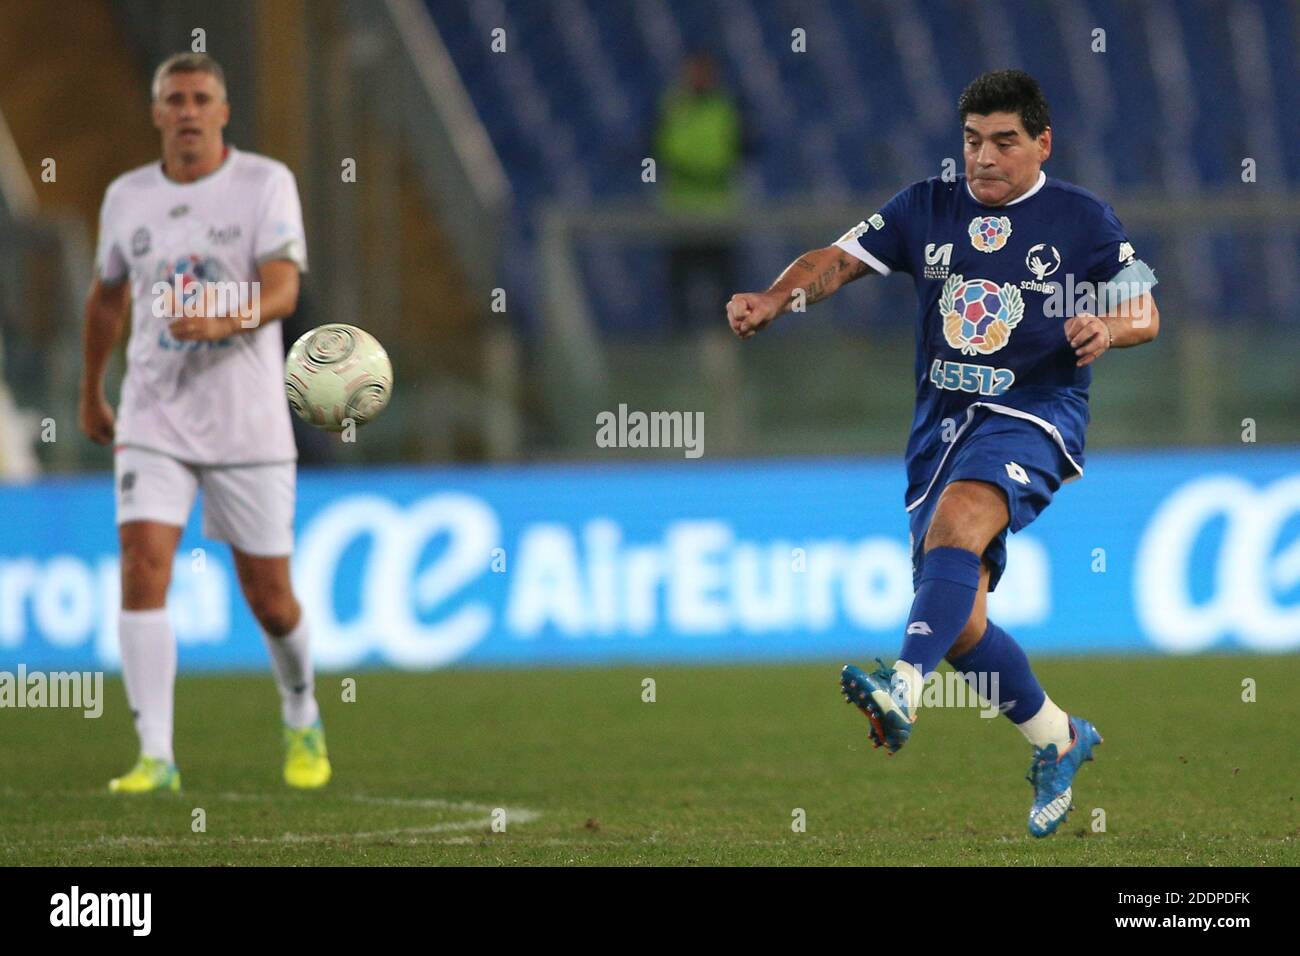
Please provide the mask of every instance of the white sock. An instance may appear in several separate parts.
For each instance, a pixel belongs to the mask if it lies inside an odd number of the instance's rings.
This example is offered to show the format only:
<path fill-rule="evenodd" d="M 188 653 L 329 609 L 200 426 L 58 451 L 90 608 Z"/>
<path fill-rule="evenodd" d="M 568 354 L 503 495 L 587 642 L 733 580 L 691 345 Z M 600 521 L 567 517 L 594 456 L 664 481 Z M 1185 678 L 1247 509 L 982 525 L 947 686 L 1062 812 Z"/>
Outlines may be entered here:
<path fill-rule="evenodd" d="M 314 678 L 310 655 L 309 636 L 306 614 L 302 613 L 294 629 L 285 637 L 275 637 L 262 632 L 271 657 L 273 671 L 282 701 L 282 719 L 291 727 L 299 729 L 313 724 L 319 718 L 319 709 L 314 696 Z"/>
<path fill-rule="evenodd" d="M 895 662 L 894 668 L 898 676 L 906 686 L 909 715 L 915 716 L 921 699 L 924 686 L 924 676 L 910 663 L 901 659 Z"/>
<path fill-rule="evenodd" d="M 1057 745 L 1058 755 L 1070 744 L 1070 732 L 1068 715 L 1047 696 L 1044 703 L 1033 717 L 1022 723 L 1015 725 L 1033 746 L 1040 748 L 1053 744 Z"/>
<path fill-rule="evenodd" d="M 119 618 L 119 636 L 123 677 L 143 755 L 173 763 L 173 726 L 174 686 L 177 667 L 177 650 L 166 608 L 145 610 L 121 610 Z"/>

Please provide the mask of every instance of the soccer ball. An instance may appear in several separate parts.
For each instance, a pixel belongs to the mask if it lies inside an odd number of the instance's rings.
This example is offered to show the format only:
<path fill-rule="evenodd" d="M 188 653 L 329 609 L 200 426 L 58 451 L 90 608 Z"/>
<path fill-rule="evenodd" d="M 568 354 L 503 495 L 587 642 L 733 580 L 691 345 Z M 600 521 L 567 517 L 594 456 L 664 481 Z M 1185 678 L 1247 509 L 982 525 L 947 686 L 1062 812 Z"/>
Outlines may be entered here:
<path fill-rule="evenodd" d="M 1010 312 L 1006 304 L 1002 302 L 998 286 L 986 278 L 967 281 L 956 300 L 955 306 L 962 319 L 961 334 L 970 343 L 976 345 L 984 344 L 984 337 L 992 322 L 998 320 L 1008 321 Z"/>
<path fill-rule="evenodd" d="M 334 432 L 342 431 L 350 420 L 357 426 L 370 421 L 386 407 L 392 390 L 392 367 L 386 351 L 372 335 L 357 327 L 344 324 L 329 324 L 312 329 L 295 342 L 286 358 L 285 387 L 290 407 L 303 420 L 317 427 Z"/>

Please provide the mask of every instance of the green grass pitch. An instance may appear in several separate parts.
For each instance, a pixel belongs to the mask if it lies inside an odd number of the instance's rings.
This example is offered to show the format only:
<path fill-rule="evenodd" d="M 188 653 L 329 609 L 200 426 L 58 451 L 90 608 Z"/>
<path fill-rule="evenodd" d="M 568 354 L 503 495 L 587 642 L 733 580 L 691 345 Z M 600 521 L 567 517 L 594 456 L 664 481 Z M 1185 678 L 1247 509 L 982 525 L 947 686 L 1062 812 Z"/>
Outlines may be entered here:
<path fill-rule="evenodd" d="M 180 796 L 110 797 L 105 782 L 132 763 L 135 742 L 120 682 L 105 683 L 105 715 L 94 721 L 70 711 L 0 710 L 0 864 L 224 865 L 398 864 L 1295 865 L 1300 862 L 1299 785 L 1300 657 L 1039 660 L 1037 670 L 1053 698 L 1095 721 L 1107 740 L 1076 780 L 1074 813 L 1054 838 L 1027 837 L 1029 747 L 1005 719 L 981 719 L 974 709 L 924 709 L 910 744 L 895 758 L 870 748 L 866 721 L 837 694 L 838 664 L 515 671 L 358 672 L 355 702 L 342 702 L 340 675 L 323 675 L 318 682 L 335 774 L 326 791 L 291 793 L 280 782 L 278 703 L 269 675 L 185 676 L 178 683 L 176 741 L 185 788 Z M 1242 679 L 1256 681 L 1257 702 L 1242 702 Z M 656 702 L 642 702 L 642 680 L 654 678 Z M 1093 832 L 1094 808 L 1105 810 L 1105 832 Z M 504 808 L 504 833 L 491 828 L 494 809 Z M 806 815 L 806 832 L 792 830 L 796 808 Z M 206 830 L 194 833 L 195 809 L 202 808 Z"/>

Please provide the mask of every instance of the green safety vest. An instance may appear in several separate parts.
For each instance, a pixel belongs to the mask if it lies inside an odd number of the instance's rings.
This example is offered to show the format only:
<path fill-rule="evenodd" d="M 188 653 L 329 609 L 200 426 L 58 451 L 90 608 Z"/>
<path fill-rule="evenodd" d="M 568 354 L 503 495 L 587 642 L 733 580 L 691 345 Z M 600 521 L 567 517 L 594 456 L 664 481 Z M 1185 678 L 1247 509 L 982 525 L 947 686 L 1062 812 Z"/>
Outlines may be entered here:
<path fill-rule="evenodd" d="M 739 112 L 725 95 L 715 92 L 700 96 L 678 91 L 666 97 L 657 134 L 656 151 L 658 164 L 666 185 L 665 200 L 669 209 L 702 211 L 723 209 L 730 205 L 734 195 L 734 175 L 740 164 L 741 134 Z"/>

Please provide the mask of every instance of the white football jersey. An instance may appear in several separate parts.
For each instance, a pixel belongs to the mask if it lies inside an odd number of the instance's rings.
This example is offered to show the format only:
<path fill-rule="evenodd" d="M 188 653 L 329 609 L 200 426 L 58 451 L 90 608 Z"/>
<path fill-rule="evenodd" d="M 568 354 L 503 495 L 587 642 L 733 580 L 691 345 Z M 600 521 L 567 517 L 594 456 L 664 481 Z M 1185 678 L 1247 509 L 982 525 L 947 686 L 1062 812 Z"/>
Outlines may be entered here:
<path fill-rule="evenodd" d="M 97 277 L 109 285 L 128 278 L 131 282 L 132 322 L 116 429 L 116 444 L 153 449 L 194 464 L 243 464 L 291 461 L 297 457 L 283 381 L 283 337 L 279 320 L 217 341 L 178 341 L 169 334 L 170 315 L 155 315 L 156 282 L 174 286 L 179 273 L 183 281 L 253 283 L 260 263 L 287 258 L 306 272 L 306 243 L 294 174 L 278 161 L 230 147 L 222 165 L 207 177 L 185 185 L 166 178 L 158 161 L 122 175 L 109 186 L 102 205 L 96 264 Z"/>

